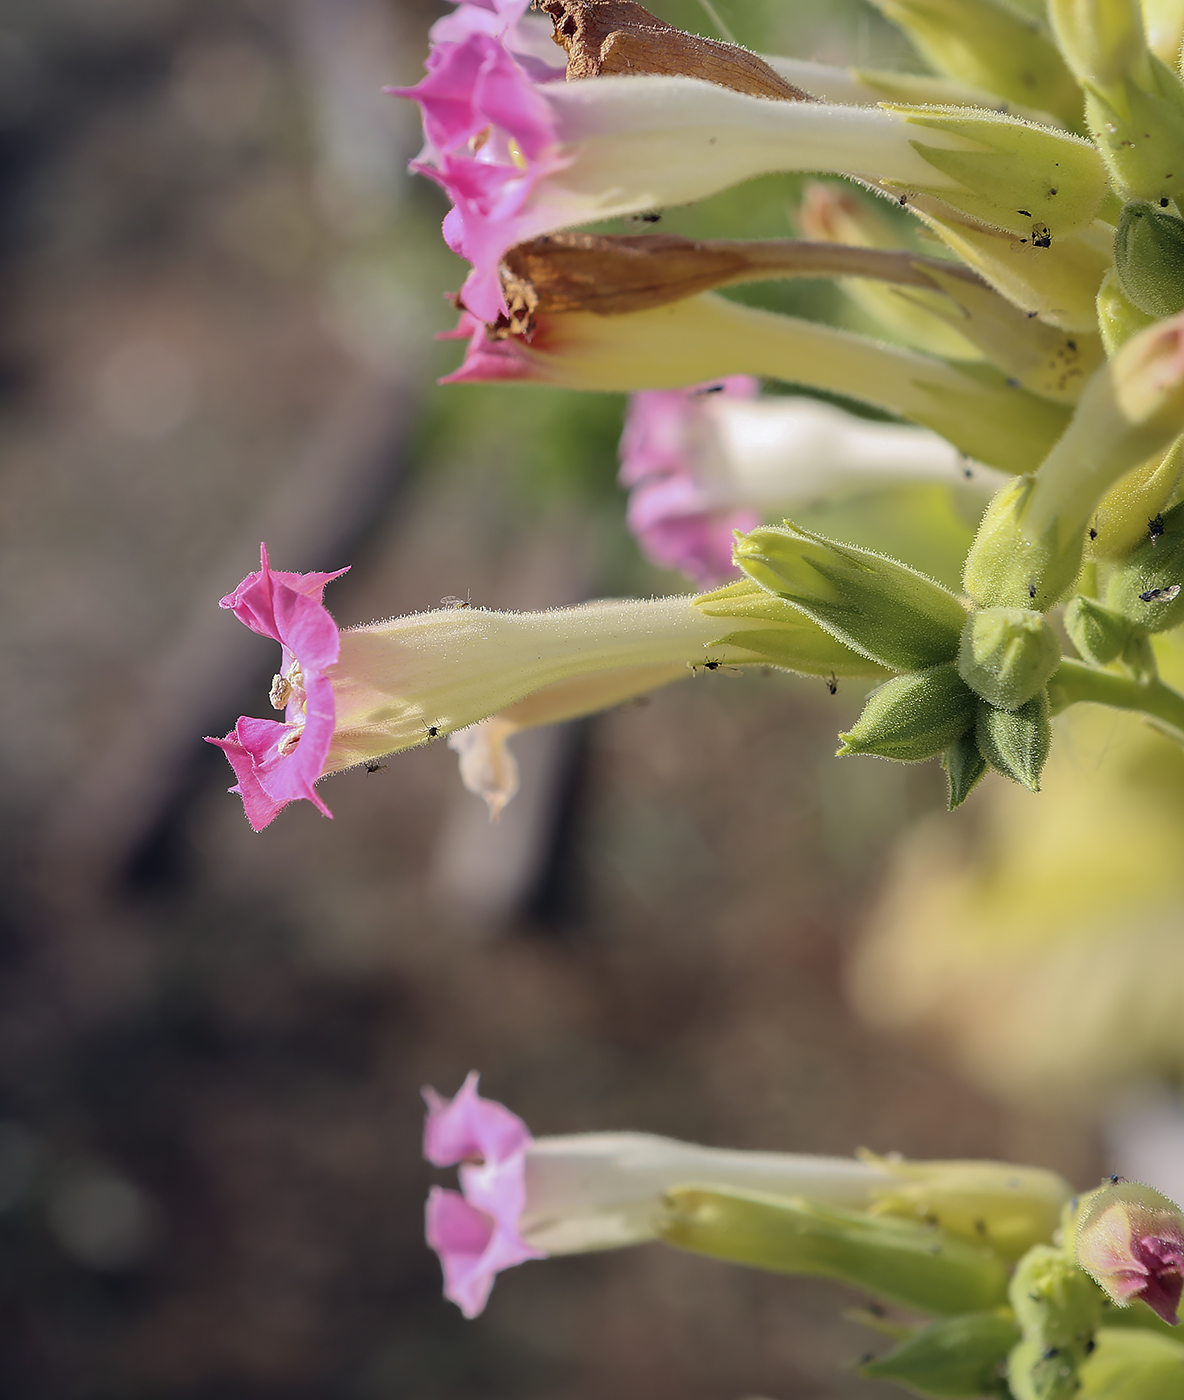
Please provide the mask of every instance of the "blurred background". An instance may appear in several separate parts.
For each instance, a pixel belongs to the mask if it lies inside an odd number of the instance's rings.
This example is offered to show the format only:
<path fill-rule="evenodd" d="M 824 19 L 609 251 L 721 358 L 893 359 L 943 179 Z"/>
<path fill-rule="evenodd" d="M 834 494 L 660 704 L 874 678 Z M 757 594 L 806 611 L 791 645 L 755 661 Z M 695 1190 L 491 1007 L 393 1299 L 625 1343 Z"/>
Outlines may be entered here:
<path fill-rule="evenodd" d="M 352 568 L 327 599 L 342 625 L 439 605 L 446 595 L 511 609 L 687 587 L 646 567 L 624 531 L 615 457 L 623 400 L 528 388 L 438 388 L 459 347 L 434 342 L 464 271 L 439 242 L 440 193 L 404 171 L 419 142 L 416 110 L 379 90 L 419 78 L 433 0 L 11 0 L 0 17 L 0 503 L 4 722 L 0 729 L 0 1393 L 15 1400 L 468 1400 L 474 1397 L 839 1397 L 886 1394 L 851 1374 L 871 1335 L 843 1320 L 844 1290 L 748 1273 L 655 1247 L 514 1269 L 473 1324 L 441 1300 L 438 1264 L 422 1243 L 421 1084 L 452 1093 L 471 1068 L 539 1134 L 625 1127 L 756 1149 L 1005 1157 L 1056 1167 L 1084 1186 L 1135 1149 L 1182 1157 L 1173 1091 L 1180 1059 L 1180 761 L 1163 741 L 1109 717 L 1073 732 L 1045 804 L 998 784 L 950 820 L 939 771 L 829 757 L 861 695 L 784 677 L 702 673 L 637 705 L 518 740 L 524 791 L 492 829 L 442 742 L 324 784 L 334 822 L 299 803 L 259 837 L 246 826 L 222 756 L 199 740 L 265 708 L 275 649 L 216 608 L 268 545 L 278 568 Z M 715 0 L 739 42 L 825 61 L 917 66 L 904 41 L 857 1 Z M 973 522 L 925 494 L 864 501 L 812 518 L 847 538 L 881 545 L 953 582 Z M 789 235 L 800 181 L 762 180 L 663 223 L 690 233 Z M 833 287 L 801 284 L 743 290 L 764 304 L 833 319 L 846 314 Z M 662 0 L 662 17 L 713 34 L 698 5 Z"/>

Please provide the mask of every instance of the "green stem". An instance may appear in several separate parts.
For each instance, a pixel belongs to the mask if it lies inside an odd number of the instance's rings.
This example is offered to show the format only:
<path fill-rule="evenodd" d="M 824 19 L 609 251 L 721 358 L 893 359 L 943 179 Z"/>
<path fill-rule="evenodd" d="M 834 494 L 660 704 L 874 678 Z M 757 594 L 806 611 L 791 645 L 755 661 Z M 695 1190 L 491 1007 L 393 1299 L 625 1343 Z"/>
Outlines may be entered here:
<path fill-rule="evenodd" d="M 1080 661 L 1068 659 L 1062 661 L 1050 683 L 1050 697 L 1056 712 L 1076 703 L 1089 702 L 1143 713 L 1170 727 L 1184 737 L 1184 696 L 1158 679 L 1145 683 L 1111 672 L 1091 667 Z"/>

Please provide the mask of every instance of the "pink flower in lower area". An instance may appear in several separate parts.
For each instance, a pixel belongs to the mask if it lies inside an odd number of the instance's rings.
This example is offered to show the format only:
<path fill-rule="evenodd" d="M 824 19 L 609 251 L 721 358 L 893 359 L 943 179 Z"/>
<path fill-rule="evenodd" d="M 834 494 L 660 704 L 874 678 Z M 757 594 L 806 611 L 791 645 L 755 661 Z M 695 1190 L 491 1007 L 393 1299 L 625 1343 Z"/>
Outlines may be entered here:
<path fill-rule="evenodd" d="M 648 558 L 658 566 L 679 569 L 703 587 L 713 587 L 736 573 L 732 560 L 733 531 L 751 531 L 760 521 L 752 510 L 723 508 L 712 496 L 702 468 L 711 453 L 719 454 L 713 424 L 705 406 L 715 394 L 750 399 L 758 395 L 759 383 L 749 376 L 739 375 L 690 389 L 649 391 L 636 394 L 630 400 L 621 446 L 620 483 L 631 491 L 626 522 Z"/>
<path fill-rule="evenodd" d="M 459 1164 L 460 1192 L 433 1186 L 426 1205 L 426 1238 L 441 1260 L 445 1282 L 444 1293 L 470 1319 L 483 1311 L 497 1273 L 526 1260 L 546 1257 L 545 1253 L 526 1244 L 518 1229 L 525 1202 L 525 1154 L 533 1139 L 523 1120 L 500 1104 L 477 1095 L 478 1073 L 471 1072 L 454 1098 L 445 1101 L 430 1088 L 423 1090 L 428 1109 L 424 1138 L 424 1156 L 437 1167 Z"/>
<path fill-rule="evenodd" d="M 424 151 L 412 167 L 442 185 L 454 205 L 442 225 L 447 245 L 473 265 L 461 293 L 465 305 L 483 321 L 492 322 L 506 309 L 497 268 L 506 249 L 536 232 L 535 219 L 524 210 L 537 183 L 566 163 L 559 153 L 555 117 L 523 63 L 493 33 L 485 32 L 484 7 L 465 13 L 469 6 L 448 17 L 449 33 L 469 31 L 463 39 L 436 45 L 428 59 L 428 74 L 414 88 L 388 89 L 393 95 L 409 97 L 421 106 L 426 143 Z"/>
<path fill-rule="evenodd" d="M 312 786 L 320 776 L 335 728 L 336 710 L 332 686 L 325 672 L 337 661 L 340 645 L 337 628 L 321 600 L 325 585 L 345 572 L 299 574 L 271 570 L 265 545 L 261 547 L 261 567 L 218 603 L 256 633 L 280 642 L 282 649 L 281 669 L 273 683 L 271 696 L 274 707 L 285 710 L 285 722 L 243 716 L 224 739 L 206 739 L 224 750 L 238 780 L 232 791 L 240 793 L 248 819 L 256 832 L 266 826 L 290 800 L 308 798 L 327 816 L 332 816 Z"/>

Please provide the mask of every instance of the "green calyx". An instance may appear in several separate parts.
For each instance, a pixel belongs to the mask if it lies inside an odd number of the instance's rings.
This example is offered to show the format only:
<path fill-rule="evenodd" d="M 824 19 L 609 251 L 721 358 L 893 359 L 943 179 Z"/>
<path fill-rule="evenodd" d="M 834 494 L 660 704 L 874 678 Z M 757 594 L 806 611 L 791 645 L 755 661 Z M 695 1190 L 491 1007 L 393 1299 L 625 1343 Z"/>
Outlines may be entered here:
<path fill-rule="evenodd" d="M 975 729 L 976 741 L 981 754 L 990 766 L 1033 792 L 1039 791 L 1039 780 L 1051 746 L 1050 708 L 1047 689 L 1012 713 L 998 708 L 980 700 Z"/>
<path fill-rule="evenodd" d="M 942 753 L 974 724 L 977 698 L 960 677 L 954 663 L 945 663 L 927 670 L 894 678 L 874 692 L 852 730 L 839 735 L 842 743 L 837 755 L 868 754 L 904 762 L 920 762 Z"/>
<path fill-rule="evenodd" d="M 995 1311 L 972 1313 L 930 1324 L 915 1334 L 885 1358 L 861 1364 L 858 1372 L 866 1378 L 894 1382 L 924 1397 L 1010 1397 L 1005 1377 L 1008 1354 L 1019 1340 L 1019 1331 L 1010 1313 L 1003 1308 Z"/>
<path fill-rule="evenodd" d="M 948 809 L 952 811 L 958 808 L 969 796 L 972 790 L 989 770 L 989 766 L 979 750 L 974 731 L 970 729 L 951 744 L 943 756 L 942 763 L 947 775 L 948 787 Z"/>
<path fill-rule="evenodd" d="M 1066 631 L 1081 656 L 1099 667 L 1121 662 L 1137 679 L 1150 680 L 1156 676 L 1156 661 L 1147 634 L 1128 617 L 1103 605 L 1093 598 L 1079 595 L 1073 598 L 1065 609 L 1064 620 Z"/>
<path fill-rule="evenodd" d="M 1007 1265 L 994 1251 L 960 1240 L 927 1225 L 814 1203 L 801 1198 L 787 1198 L 737 1191 L 721 1191 L 689 1185 L 672 1189 L 666 1197 L 658 1234 L 666 1243 L 697 1253 L 777 1272 L 825 1277 L 838 1280 L 923 1313 L 942 1316 L 981 1311 L 1000 1306 L 1007 1297 Z"/>
<path fill-rule="evenodd" d="M 960 676 L 977 695 L 999 709 L 1015 711 L 1038 694 L 1044 687 L 1059 663 L 1061 652 L 1055 633 L 1042 614 L 1030 609 L 997 607 L 978 611 L 967 619 L 962 636 L 958 665 Z"/>
<path fill-rule="evenodd" d="M 1160 318 L 1172 315 L 1184 308 L 1184 222 L 1174 213 L 1143 200 L 1125 205 L 1119 224 L 1115 245 L 1115 271 L 1123 292 L 1133 305 L 1150 317 Z"/>
<path fill-rule="evenodd" d="M 764 589 L 800 609 L 827 632 L 852 649 L 894 671 L 920 671 L 955 658 L 966 613 L 958 599 L 938 583 L 896 561 L 867 550 L 839 544 L 788 523 L 759 528 L 737 539 L 734 557 L 739 568 Z"/>

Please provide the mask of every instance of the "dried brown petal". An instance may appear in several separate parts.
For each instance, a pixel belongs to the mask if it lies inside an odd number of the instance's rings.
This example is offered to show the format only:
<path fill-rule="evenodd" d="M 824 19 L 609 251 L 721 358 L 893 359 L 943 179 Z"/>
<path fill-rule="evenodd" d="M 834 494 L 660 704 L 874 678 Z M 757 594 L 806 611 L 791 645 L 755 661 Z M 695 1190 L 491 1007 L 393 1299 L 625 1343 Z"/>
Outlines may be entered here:
<path fill-rule="evenodd" d="M 689 76 L 752 95 L 784 100 L 814 100 L 809 94 L 787 82 L 757 56 L 736 45 L 693 36 L 662 21 L 632 0 L 536 0 L 537 6 L 554 20 L 556 40 L 568 53 L 567 76 L 569 80 L 613 74 L 657 74 Z"/>

